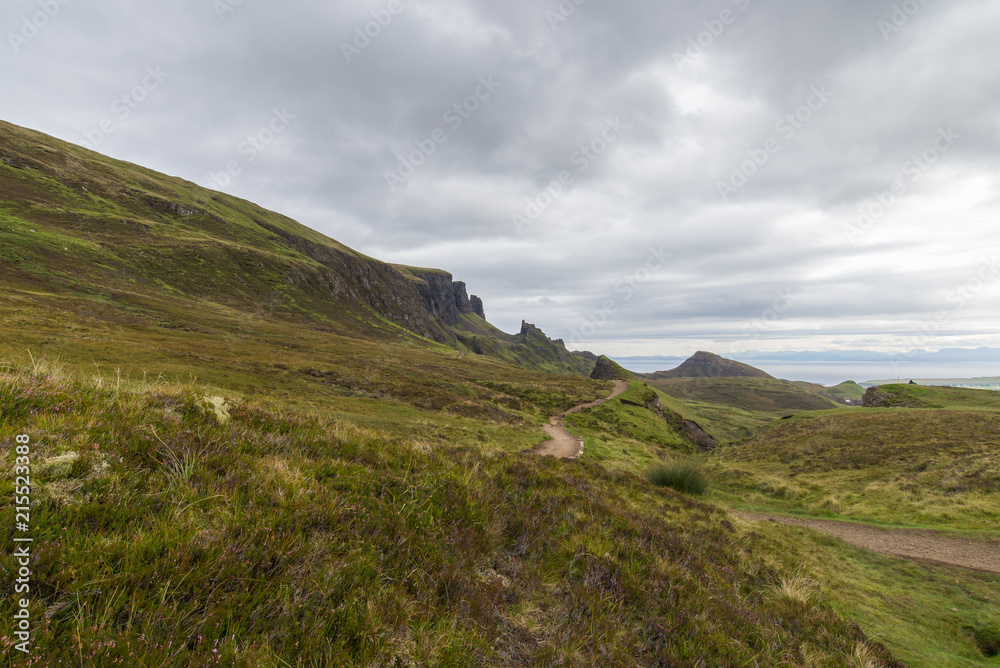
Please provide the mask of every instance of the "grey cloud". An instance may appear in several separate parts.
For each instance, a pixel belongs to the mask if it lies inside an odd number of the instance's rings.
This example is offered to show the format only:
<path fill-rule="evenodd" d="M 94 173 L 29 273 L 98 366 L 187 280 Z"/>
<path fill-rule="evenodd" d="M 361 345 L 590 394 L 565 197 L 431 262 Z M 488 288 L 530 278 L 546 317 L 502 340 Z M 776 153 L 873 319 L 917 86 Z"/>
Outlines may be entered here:
<path fill-rule="evenodd" d="M 281 4 L 237 3 L 220 18 L 211 3 L 193 0 L 148 6 L 113 0 L 97 6 L 71 2 L 19 51 L 0 49 L 4 80 L 3 118 L 78 143 L 110 112 L 111 101 L 134 87 L 148 66 L 162 66 L 170 77 L 104 138 L 97 150 L 207 185 L 230 159 L 243 162 L 226 190 L 287 214 L 369 255 L 451 270 L 485 300 L 490 318 L 510 331 L 524 318 L 563 338 L 605 300 L 617 298 L 616 312 L 596 335 L 609 349 L 640 339 L 646 353 L 671 353 L 676 340 L 736 341 L 747 319 L 756 317 L 782 289 L 802 296 L 783 321 L 789 330 L 762 336 L 842 348 L 851 336 L 888 346 L 943 306 L 978 254 L 997 248 L 995 229 L 1000 142 L 1000 81 L 990 72 L 999 55 L 1000 2 L 974 0 L 926 4 L 887 34 L 895 0 L 800 3 L 787 0 L 585 3 L 553 25 L 559 2 L 402 1 L 402 10 L 373 30 L 373 11 L 384 19 L 388 0 L 348 5 L 299 0 Z M 1000 324 L 988 305 L 999 289 L 991 282 L 947 323 L 957 342 Z M 296 119 L 250 163 L 239 153 L 240 143 L 266 125 L 274 109 L 288 109 Z M 643 265 L 649 246 L 665 247 L 672 259 L 627 299 L 614 288 Z M 510 220 L 565 170 L 573 181 L 521 232 Z M 906 161 L 933 143 L 942 127 L 961 137 L 917 180 L 906 173 Z M 907 189 L 857 240 L 844 232 L 898 178 Z M 617 116 L 627 120 L 629 130 L 582 168 L 573 156 Z M 724 202 L 717 188 L 772 138 L 779 148 Z M 385 177 L 440 129 L 446 137 L 395 192 Z M 818 85 L 834 94 L 787 138 L 775 124 L 801 108 Z M 455 128 L 444 115 L 475 93 L 483 76 L 502 84 Z M 32 0 L 14 0 L 1 27 L 14 33 L 39 6 Z M 367 27 L 375 35 L 348 60 L 342 48 Z M 700 40 L 700 52 L 681 68 L 676 61 Z M 965 259 L 948 263 L 938 255 L 944 247 Z"/>

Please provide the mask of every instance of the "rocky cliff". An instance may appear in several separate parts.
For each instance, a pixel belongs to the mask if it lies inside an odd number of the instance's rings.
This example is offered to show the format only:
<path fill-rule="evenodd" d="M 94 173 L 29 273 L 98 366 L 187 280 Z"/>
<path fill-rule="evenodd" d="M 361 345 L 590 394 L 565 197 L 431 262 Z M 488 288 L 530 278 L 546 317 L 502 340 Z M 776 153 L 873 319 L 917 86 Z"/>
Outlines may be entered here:
<path fill-rule="evenodd" d="M 416 285 L 421 297 L 429 310 L 446 324 L 454 326 L 459 323 L 459 316 L 463 314 L 475 314 L 485 320 L 483 301 L 476 295 L 468 296 L 465 282 L 453 280 L 452 274 L 441 270 L 405 267 L 398 267 L 404 274 L 408 274 L 416 279 Z"/>

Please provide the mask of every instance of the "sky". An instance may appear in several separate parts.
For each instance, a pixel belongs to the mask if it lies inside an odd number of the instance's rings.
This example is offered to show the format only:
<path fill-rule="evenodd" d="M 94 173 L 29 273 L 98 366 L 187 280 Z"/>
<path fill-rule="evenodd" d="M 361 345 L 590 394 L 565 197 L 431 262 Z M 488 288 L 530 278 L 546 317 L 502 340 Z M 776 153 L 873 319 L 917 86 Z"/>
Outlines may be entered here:
<path fill-rule="evenodd" d="M 237 196 L 283 213 L 361 252 L 386 261 L 446 269 L 484 299 L 488 320 L 511 333 L 526 319 L 569 346 L 614 355 L 686 355 L 700 349 L 729 355 L 749 350 L 872 350 L 889 353 L 921 348 L 1000 346 L 1000 198 L 1000 0 L 720 0 L 710 1 L 616 0 L 382 0 L 350 3 L 313 0 L 177 0 L 167 3 L 64 0 L 7 0 L 0 15 L 0 118 Z"/>

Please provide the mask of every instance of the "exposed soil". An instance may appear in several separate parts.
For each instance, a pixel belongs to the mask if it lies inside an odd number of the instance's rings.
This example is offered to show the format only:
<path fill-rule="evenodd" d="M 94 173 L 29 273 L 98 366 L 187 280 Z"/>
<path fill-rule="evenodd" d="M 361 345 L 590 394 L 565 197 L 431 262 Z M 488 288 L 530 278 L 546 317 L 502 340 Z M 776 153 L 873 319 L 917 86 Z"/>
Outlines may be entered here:
<path fill-rule="evenodd" d="M 583 454 L 584 444 L 582 440 L 578 439 L 571 434 L 562 426 L 562 422 L 566 415 L 600 405 L 621 394 L 629 388 L 629 381 L 617 380 L 614 384 L 614 389 L 610 395 L 602 399 L 574 407 L 565 412 L 552 416 L 549 424 L 542 427 L 545 432 L 550 436 L 550 440 L 544 442 L 532 451 L 534 454 L 559 458 L 572 459 L 578 458 Z"/>
<path fill-rule="evenodd" d="M 840 521 L 811 519 L 733 511 L 737 516 L 751 522 L 775 521 L 780 523 L 807 527 L 842 539 L 859 547 L 879 553 L 915 559 L 927 560 L 965 568 L 995 573 L 1000 573 L 1000 541 L 983 541 L 949 537 L 934 531 L 905 529 L 886 529 Z"/>

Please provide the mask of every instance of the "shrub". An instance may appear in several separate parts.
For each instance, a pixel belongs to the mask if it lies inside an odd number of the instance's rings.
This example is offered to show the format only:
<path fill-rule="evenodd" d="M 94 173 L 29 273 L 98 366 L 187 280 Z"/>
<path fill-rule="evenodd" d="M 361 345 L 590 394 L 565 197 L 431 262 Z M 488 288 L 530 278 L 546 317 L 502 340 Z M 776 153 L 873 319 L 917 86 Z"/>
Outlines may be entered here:
<path fill-rule="evenodd" d="M 698 465 L 689 462 L 679 461 L 659 464 L 650 469 L 646 474 L 646 478 L 654 485 L 662 487 L 670 487 L 682 493 L 699 495 L 705 492 L 708 486 L 707 478 Z"/>

